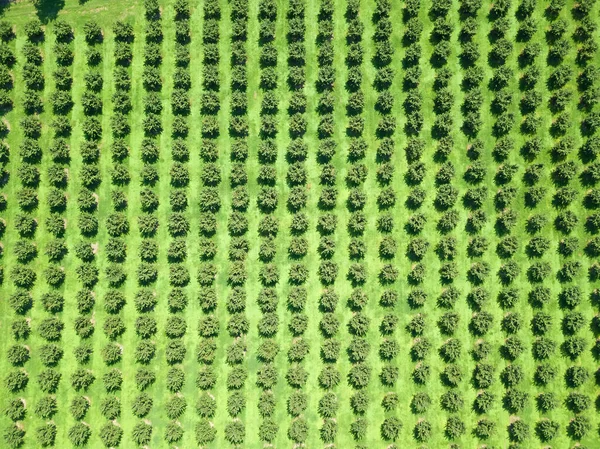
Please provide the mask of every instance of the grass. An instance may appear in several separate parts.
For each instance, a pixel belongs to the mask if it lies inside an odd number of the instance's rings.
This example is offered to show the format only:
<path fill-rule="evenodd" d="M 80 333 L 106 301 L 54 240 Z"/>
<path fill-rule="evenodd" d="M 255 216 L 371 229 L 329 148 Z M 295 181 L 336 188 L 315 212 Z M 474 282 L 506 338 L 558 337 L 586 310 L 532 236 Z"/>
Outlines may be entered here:
<path fill-rule="evenodd" d="M 411 189 L 403 179 L 408 167 L 403 150 L 406 144 L 402 60 L 402 2 L 392 2 L 394 93 L 393 115 L 396 119 L 393 189 L 398 199 L 392 211 L 396 223 L 392 235 L 400 243 L 393 265 L 401 272 L 394 288 L 401 299 L 392 312 L 400 319 L 394 336 L 400 345 L 400 353 L 391 363 L 400 370 L 396 387 L 382 387 L 378 376 L 384 364 L 379 357 L 379 322 L 389 312 L 377 301 L 384 289 L 376 279 L 380 269 L 377 195 L 381 189 L 377 181 L 376 128 L 382 115 L 374 109 L 378 93 L 372 85 L 377 69 L 372 65 L 375 1 L 361 0 L 360 18 L 365 27 L 363 37 L 362 91 L 365 97 L 363 137 L 368 145 L 365 213 L 369 221 L 365 230 L 368 306 L 371 379 L 365 391 L 370 399 L 367 436 L 360 444 L 386 449 L 390 443 L 380 437 L 380 425 L 386 417 L 396 416 L 404 423 L 396 444 L 400 447 L 420 447 L 413 437 L 413 425 L 425 418 L 433 425 L 427 448 L 450 447 L 443 429 L 450 414 L 440 409 L 439 398 L 446 390 L 439 378 L 446 365 L 436 352 L 446 339 L 435 324 L 443 312 L 435 303 L 442 288 L 437 270 L 443 265 L 432 250 L 442 237 L 435 227 L 441 213 L 434 208 L 435 175 L 441 164 L 435 157 L 436 142 L 432 135 L 435 68 L 428 62 L 434 48 L 428 37 L 434 25 L 427 13 L 430 2 L 423 2 L 419 18 L 423 25 L 420 89 L 423 100 L 426 176 L 422 185 L 428 196 L 421 210 L 429 218 L 422 236 L 432 244 L 423 262 L 427 269 L 423 288 L 430 298 L 421 310 L 412 310 L 405 299 L 412 288 L 405 279 L 413 263 L 404 255 L 410 238 L 403 225 L 413 212 L 403 202 Z M 70 23 L 75 30 L 72 96 L 74 100 L 69 173 L 66 241 L 70 251 L 62 263 L 68 276 L 62 288 L 66 309 L 58 315 L 66 324 L 60 344 L 65 354 L 57 368 L 63 376 L 57 394 L 58 406 L 56 447 L 71 447 L 67 431 L 75 422 L 67 408 L 77 394 L 70 386 L 70 376 L 78 366 L 72 351 L 80 344 L 72 325 L 77 313 L 74 294 L 81 288 L 74 270 L 79 264 L 72 250 L 81 239 L 77 226 L 77 193 L 82 189 L 79 173 L 83 163 L 78 151 L 83 140 L 81 97 L 85 89 L 86 44 L 81 31 L 84 22 L 94 19 L 104 28 L 102 72 L 104 81 L 100 167 L 103 181 L 97 189 L 99 232 L 91 241 L 100 247 L 96 259 L 101 278 L 96 287 L 94 354 L 89 365 L 97 380 L 85 394 L 93 404 L 85 419 L 93 431 L 88 448 L 104 447 L 97 433 L 106 420 L 100 412 L 100 403 L 107 395 L 101 377 L 111 369 L 102 362 L 101 351 L 108 341 L 101 329 L 108 315 L 103 309 L 103 297 L 109 286 L 104 274 L 109 262 L 104 251 L 109 237 L 103 224 L 111 211 L 111 129 L 114 59 L 114 19 L 131 21 L 136 35 L 130 72 L 132 78 L 128 168 L 132 179 L 124 190 L 128 199 L 127 280 L 121 288 L 128 301 L 121 314 L 128 329 L 117 341 L 124 348 L 122 361 L 116 366 L 124 372 L 119 423 L 125 433 L 120 447 L 131 447 L 131 432 L 138 420 L 130 410 L 136 396 L 134 348 L 141 339 L 135 334 L 138 252 L 142 240 L 136 220 L 142 212 L 139 202 L 145 90 L 142 84 L 145 21 L 142 0 L 119 3 L 97 0 L 82 3 L 66 0 L 60 9 L 45 7 L 52 15 L 40 14 L 46 25 L 46 40 L 40 46 L 45 57 L 41 147 L 46 150 L 52 141 L 50 96 L 54 90 L 53 15 Z M 528 325 L 536 310 L 526 301 L 530 287 L 525 271 L 532 262 L 526 254 L 526 220 L 535 213 L 557 216 L 550 199 L 555 188 L 549 174 L 556 164 L 546 150 L 534 161 L 545 166 L 541 184 L 549 188 L 545 200 L 533 210 L 523 205 L 525 186 L 520 180 L 529 163 L 514 150 L 507 161 L 519 166 L 512 183 L 518 190 L 513 206 L 519 220 L 512 233 L 521 244 L 514 258 L 522 270 L 514 285 L 522 293 L 517 307 L 524 325 L 517 335 L 527 348 L 516 363 L 522 366 L 525 380 L 518 387 L 529 395 L 528 405 L 517 415 L 532 427 L 526 447 L 545 448 L 532 431 L 537 420 L 548 417 L 561 425 L 552 447 L 568 448 L 574 445 L 565 429 L 573 415 L 562 402 L 569 392 L 563 376 L 570 365 L 582 365 L 593 374 L 598 364 L 588 349 L 575 363 L 558 356 L 552 360 L 559 374 L 546 388 L 535 385 L 532 378 L 537 363 L 530 354 L 535 338 Z M 348 400 L 354 392 L 345 379 L 352 366 L 345 351 L 352 337 L 346 327 L 354 312 L 345 303 L 353 289 L 345 274 L 350 266 L 346 174 L 351 164 L 348 158 L 346 67 L 346 0 L 334 0 L 335 140 L 339 148 L 332 162 L 336 169 L 338 227 L 334 234 L 339 275 L 334 287 L 341 299 L 336 312 L 341 324 L 338 338 L 343 348 L 337 366 L 343 380 L 333 391 L 339 397 L 337 448 L 355 447 L 349 426 L 356 419 Z M 302 364 L 310 375 L 304 389 L 309 399 L 304 416 L 309 426 L 306 448 L 321 447 L 318 402 L 323 393 L 317 378 L 324 364 L 319 355 L 321 343 L 319 298 L 322 287 L 317 276 L 319 235 L 317 230 L 320 165 L 316 155 L 319 93 L 315 87 L 318 71 L 316 35 L 319 0 L 306 0 L 306 63 L 307 131 L 304 139 L 310 150 L 306 161 L 309 227 L 309 251 L 302 261 L 309 268 L 306 341 L 311 350 Z M 263 215 L 256 206 L 261 99 L 258 36 L 258 0 L 249 0 L 247 54 L 249 154 L 246 164 L 251 201 L 248 209 L 247 316 L 250 323 L 245 360 L 249 375 L 242 390 L 248 402 L 240 417 L 246 428 L 245 448 L 261 448 L 260 428 L 257 348 L 261 340 L 256 327 L 262 315 L 256 301 L 260 288 L 258 223 Z M 153 189 L 161 199 L 156 214 L 161 224 L 155 238 L 159 245 L 156 318 L 158 323 L 157 354 L 150 367 L 156 374 L 156 383 L 147 390 L 155 404 L 146 419 L 153 424 L 152 448 L 170 447 L 162 438 L 168 421 L 164 408 L 168 398 L 164 330 L 168 315 L 169 270 L 167 253 L 171 155 L 171 135 L 175 36 L 173 0 L 161 0 L 163 33 L 161 74 L 163 110 L 158 182 Z M 275 361 L 280 378 L 273 391 L 277 402 L 274 420 L 281 426 L 273 447 L 292 447 L 287 431 L 293 419 L 287 412 L 287 401 L 293 390 L 284 379 L 289 367 L 286 354 L 294 338 L 288 327 L 293 314 L 284 306 L 290 287 L 288 283 L 291 212 L 285 208 L 290 189 L 286 183 L 290 92 L 287 86 L 286 1 L 279 1 L 275 45 L 278 52 L 277 176 L 279 233 L 276 239 L 280 328 L 275 338 L 281 349 Z M 216 253 L 219 333 L 215 365 L 219 380 L 211 392 L 217 401 L 216 438 L 209 448 L 229 447 L 223 429 L 233 419 L 227 414 L 226 349 L 233 341 L 226 329 L 229 316 L 225 304 L 230 289 L 227 280 L 229 266 L 227 222 L 230 211 L 231 139 L 227 132 L 230 114 L 231 4 L 220 0 L 222 15 L 220 23 L 219 155 L 221 208 L 217 215 Z M 20 211 L 14 197 L 20 189 L 18 147 L 23 138 L 18 125 L 23 115 L 24 82 L 19 70 L 23 64 L 24 25 L 35 12 L 30 2 L 20 2 L 5 9 L 4 18 L 17 26 L 17 39 L 10 44 L 18 58 L 12 96 L 15 106 L 5 117 L 12 127 L 7 139 L 11 149 L 8 183 L 1 188 L 8 199 L 8 208 L 1 213 L 8 226 L 2 238 L 5 279 L 0 288 L 0 336 L 2 355 L 14 342 L 9 326 L 16 316 L 5 300 L 16 290 L 8 275 L 17 262 L 11 249 L 19 238 L 12 222 Z M 199 223 L 202 161 L 199 154 L 202 143 L 200 101 L 202 93 L 203 3 L 191 1 L 190 72 L 192 76 L 189 145 L 190 150 L 187 218 L 190 222 L 186 267 L 194 280 L 199 260 Z M 50 187 L 46 174 L 51 159 L 44 153 L 41 164 L 40 207 L 33 213 L 40 225 L 34 239 L 41 253 L 30 265 L 38 274 L 31 313 L 32 333 L 26 342 L 33 355 L 25 367 L 31 378 L 27 389 L 13 396 L 26 398 L 28 413 L 22 425 L 26 432 L 24 448 L 36 448 L 35 429 L 44 422 L 32 411 L 44 394 L 37 385 L 37 375 L 44 369 L 39 360 L 39 348 L 44 343 L 37 333 L 37 323 L 49 316 L 38 299 L 48 289 L 42 275 L 49 263 L 42 251 L 51 237 L 45 230 L 44 219 L 50 214 L 45 199 Z M 494 325 L 484 339 L 493 345 L 487 363 L 494 365 L 496 381 L 489 390 L 497 397 L 494 408 L 485 416 L 497 423 L 497 430 L 485 447 L 508 448 L 507 426 L 515 419 L 500 403 L 505 390 L 498 376 L 507 363 L 498 352 L 506 336 L 500 325 L 504 312 L 494 299 L 502 288 L 494 275 L 503 263 L 494 251 L 501 238 L 493 230 L 497 214 L 491 193 L 483 208 L 490 219 L 481 233 L 491 244 L 483 258 L 492 270 L 484 286 L 492 299 L 485 309 L 494 315 Z M 464 375 L 458 388 L 466 403 L 458 414 L 468 430 L 456 443 L 461 447 L 483 447 L 471 431 L 481 417 L 470 408 L 478 392 L 469 382 L 475 363 L 468 352 L 478 340 L 467 329 L 473 312 L 466 299 L 472 285 L 467 281 L 469 235 L 463 231 L 469 211 L 457 204 L 460 220 L 456 230 L 458 278 L 453 283 L 462 293 L 454 311 L 460 315 L 460 325 L 454 337 L 463 343 L 463 357 L 457 362 Z M 188 407 L 179 421 L 185 433 L 178 447 L 197 447 L 193 430 L 198 418 L 195 410 L 198 337 L 197 323 L 204 314 L 197 301 L 199 285 L 193 280 L 186 289 L 190 300 L 184 315 L 188 329 L 184 338 L 187 354 L 182 366 L 187 378 L 182 392 Z M 455 25 L 448 67 L 453 73 L 449 86 L 456 98 L 452 109 L 454 148 L 449 158 L 457 170 L 452 185 L 463 195 L 470 187 L 462 175 L 470 163 L 466 150 L 469 140 L 460 132 L 462 93 L 459 85 L 464 72 L 459 63 L 459 1 L 453 1 L 448 20 Z M 499 164 L 492 156 L 494 115 L 489 110 L 495 93 L 487 86 L 494 70 L 484 62 L 491 48 L 486 3 L 479 12 L 477 41 L 484 70 L 482 120 L 483 161 L 488 170 L 483 184 L 495 193 L 494 175 Z M 432 374 L 426 386 L 415 385 L 410 376 L 414 366 L 409 354 L 413 339 L 405 328 L 417 312 L 426 315 L 426 336 L 433 345 L 427 360 Z M 598 286 L 584 276 L 592 261 L 582 251 L 590 237 L 582 225 L 587 212 L 581 204 L 585 188 L 573 180 L 579 196 L 571 209 L 581 218 L 573 235 L 580 241 L 576 257 L 584 266 L 576 280 L 586 296 Z M 540 55 L 541 126 L 537 134 L 548 149 L 554 142 L 548 131 L 554 118 L 546 103 L 551 94 L 544 82 L 552 69 Z M 559 326 L 564 314 L 556 299 L 562 285 L 553 275 L 542 284 L 551 289 L 553 300 L 544 309 L 555 321 L 549 336 L 559 344 L 564 340 Z M 525 44 L 516 41 L 508 63 L 515 73 L 509 84 L 516 123 L 521 122 L 518 55 Z M 562 236 L 549 223 L 542 232 L 553 244 L 543 258 L 556 274 L 566 259 L 555 250 Z M 591 322 L 598 310 L 587 300 L 577 308 L 590 324 L 579 332 L 591 347 L 597 336 Z M 549 23 L 542 4 L 536 4 L 537 33 L 532 40 L 539 42 L 544 56 L 549 49 L 543 34 Z M 555 392 L 560 406 L 547 414 L 536 409 L 534 397 L 542 391 Z M 432 406 L 421 416 L 411 413 L 410 398 L 421 390 L 432 397 Z M 593 425 L 581 445 L 596 448 L 598 417 L 594 404 L 586 413 Z M 573 99 L 568 109 L 573 111 L 571 133 L 581 145 L 578 125 L 584 116 Z M 380 401 L 389 390 L 399 394 L 398 410 L 385 413 Z M 595 401 L 600 391 L 592 378 L 579 390 Z M 561 15 L 568 23 L 570 37 L 576 26 L 569 1 Z M 516 124 L 510 134 L 517 150 L 525 140 Z M 515 37 L 518 28 L 513 1 L 508 36 Z M 12 368 L 4 355 L 0 357 L 0 369 L 5 373 Z M 576 68 L 574 48 L 563 62 Z M 0 418 L 2 429 L 11 423 L 6 417 Z M 576 92 L 575 78 L 568 85 Z M 576 153 L 568 158 L 578 163 Z"/>

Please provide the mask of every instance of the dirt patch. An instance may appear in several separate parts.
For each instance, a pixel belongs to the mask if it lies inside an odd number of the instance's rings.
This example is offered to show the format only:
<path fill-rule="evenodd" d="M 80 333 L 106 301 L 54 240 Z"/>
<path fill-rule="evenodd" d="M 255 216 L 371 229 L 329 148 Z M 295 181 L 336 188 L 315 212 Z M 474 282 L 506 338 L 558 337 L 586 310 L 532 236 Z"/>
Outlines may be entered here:
<path fill-rule="evenodd" d="M 86 15 L 95 14 L 104 11 L 106 11 L 108 8 L 105 6 L 101 7 L 98 7 L 93 9 L 81 11 L 80 14 L 81 15 Z"/>

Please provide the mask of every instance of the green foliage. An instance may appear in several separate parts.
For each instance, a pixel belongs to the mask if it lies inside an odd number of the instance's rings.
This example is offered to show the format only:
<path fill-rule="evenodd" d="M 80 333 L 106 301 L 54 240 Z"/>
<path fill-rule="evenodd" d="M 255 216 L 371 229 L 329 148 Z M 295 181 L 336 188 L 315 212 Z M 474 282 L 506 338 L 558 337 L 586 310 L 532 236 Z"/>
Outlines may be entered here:
<path fill-rule="evenodd" d="M 211 423 L 207 419 L 203 419 L 196 424 L 195 433 L 197 443 L 202 445 L 213 441 L 216 435 L 216 430 Z"/>
<path fill-rule="evenodd" d="M 95 376 L 91 371 L 80 368 L 73 372 L 70 378 L 72 387 L 77 391 L 86 391 L 91 385 L 95 380 Z"/>
<path fill-rule="evenodd" d="M 4 414 L 12 421 L 22 421 L 26 414 L 25 403 L 23 399 L 17 398 L 18 399 L 13 399 L 8 402 L 4 410 Z"/>
<path fill-rule="evenodd" d="M 55 441 L 57 432 L 57 426 L 53 423 L 48 423 L 43 425 L 36 428 L 36 437 L 39 444 L 43 447 L 48 447 L 53 446 Z"/>
<path fill-rule="evenodd" d="M 22 446 L 24 442 L 25 431 L 17 424 L 10 424 L 5 430 L 3 435 L 5 443 L 6 443 L 7 447 L 12 448 L 17 448 Z"/>
<path fill-rule="evenodd" d="M 72 401 L 69 407 L 69 411 L 75 420 L 82 420 L 85 416 L 90 406 L 90 401 L 83 396 L 76 396 Z"/>
<path fill-rule="evenodd" d="M 149 443 L 151 439 L 152 435 L 152 431 L 153 429 L 151 425 L 147 423 L 143 422 L 138 422 L 134 427 L 132 431 L 132 438 L 134 442 L 138 445 L 145 445 Z"/>
<path fill-rule="evenodd" d="M 70 440 L 73 445 L 77 447 L 81 447 L 86 445 L 92 433 L 90 427 L 86 424 L 80 421 L 70 428 L 68 434 Z"/>
<path fill-rule="evenodd" d="M 121 427 L 111 422 L 109 422 L 100 428 L 99 436 L 103 443 L 107 448 L 118 446 L 121 440 L 123 435 L 123 431 Z"/>

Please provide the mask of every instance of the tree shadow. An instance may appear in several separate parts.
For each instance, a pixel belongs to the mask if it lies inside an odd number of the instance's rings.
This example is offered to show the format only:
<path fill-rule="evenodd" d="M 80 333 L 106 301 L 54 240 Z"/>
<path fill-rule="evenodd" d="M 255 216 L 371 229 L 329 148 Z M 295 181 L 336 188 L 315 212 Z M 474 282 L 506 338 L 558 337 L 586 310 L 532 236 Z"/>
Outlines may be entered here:
<path fill-rule="evenodd" d="M 0 0 L 0 15 L 3 15 L 4 13 L 8 8 L 11 2 L 8 0 Z"/>
<path fill-rule="evenodd" d="M 42 23 L 46 24 L 50 21 L 56 19 L 60 10 L 64 8 L 65 2 L 64 0 L 35 0 L 33 3 L 36 10 L 36 14 Z M 79 0 L 79 3 L 82 4 L 88 0 Z M 0 12 L 2 7 L 0 6 Z M 3 5 L 4 1 L 1 2 Z"/>

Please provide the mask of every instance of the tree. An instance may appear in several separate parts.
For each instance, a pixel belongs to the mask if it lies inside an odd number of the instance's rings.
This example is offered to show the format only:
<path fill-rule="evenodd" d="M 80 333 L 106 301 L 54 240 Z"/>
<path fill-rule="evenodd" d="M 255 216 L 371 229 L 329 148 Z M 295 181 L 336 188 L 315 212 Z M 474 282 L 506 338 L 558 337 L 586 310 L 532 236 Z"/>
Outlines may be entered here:
<path fill-rule="evenodd" d="M 325 393 L 323 397 L 319 400 L 318 407 L 318 411 L 320 416 L 326 418 L 333 417 L 337 414 L 338 404 L 337 396 L 333 393 Z"/>
<path fill-rule="evenodd" d="M 554 353 L 558 345 L 552 340 L 543 337 L 539 338 L 533 343 L 532 350 L 533 355 L 536 360 L 546 360 L 550 358 Z"/>
<path fill-rule="evenodd" d="M 458 386 L 461 381 L 463 376 L 462 371 L 458 365 L 452 364 L 448 364 L 444 369 L 441 375 L 442 380 L 446 386 L 454 387 Z"/>
<path fill-rule="evenodd" d="M 45 252 L 48 257 L 50 261 L 57 262 L 63 259 L 66 254 L 67 254 L 68 250 L 63 240 L 55 239 L 57 240 L 51 240 L 46 246 Z"/>
<path fill-rule="evenodd" d="M 340 344 L 337 340 L 331 339 L 327 339 L 322 345 L 320 350 L 321 356 L 324 361 L 333 362 L 337 361 L 339 357 L 340 349 Z"/>
<path fill-rule="evenodd" d="M 567 369 L 565 375 L 565 379 L 567 383 L 570 387 L 575 388 L 582 386 L 589 379 L 590 375 L 588 371 L 584 367 L 578 366 L 572 366 Z"/>
<path fill-rule="evenodd" d="M 105 418 L 109 420 L 113 420 L 119 417 L 121 413 L 120 400 L 115 396 L 108 396 L 102 400 L 100 406 L 100 410 L 102 414 Z"/>
<path fill-rule="evenodd" d="M 151 425 L 147 423 L 143 422 L 138 422 L 134 427 L 132 431 L 132 438 L 134 442 L 138 445 L 145 445 L 149 443 L 151 439 L 153 429 Z"/>
<path fill-rule="evenodd" d="M 89 409 L 90 405 L 90 401 L 83 396 L 76 396 L 72 401 L 70 405 L 69 410 L 75 420 L 79 421 L 83 419 Z"/>
<path fill-rule="evenodd" d="M 153 311 L 157 303 L 157 299 L 155 294 L 152 290 L 148 289 L 139 289 L 135 296 L 134 301 L 136 310 L 140 313 Z"/>
<path fill-rule="evenodd" d="M 184 398 L 180 396 L 174 396 L 166 402 L 165 407 L 166 412 L 169 419 L 175 419 L 181 416 L 185 411 L 187 404 Z"/>
<path fill-rule="evenodd" d="M 259 428 L 259 437 L 263 440 L 269 442 L 273 442 L 277 434 L 278 429 L 278 425 L 273 419 L 268 418 L 263 420 Z"/>
<path fill-rule="evenodd" d="M 13 448 L 18 448 L 23 445 L 24 441 L 25 432 L 19 424 L 10 424 L 6 429 L 3 434 L 4 440 L 8 447 Z"/>
<path fill-rule="evenodd" d="M 57 426 L 53 423 L 48 423 L 43 425 L 36 428 L 36 438 L 41 447 L 46 447 L 53 446 L 55 441 L 57 432 Z"/>
<path fill-rule="evenodd" d="M 173 443 L 181 440 L 183 436 L 183 430 L 180 424 L 176 421 L 170 421 L 166 426 L 164 438 L 167 443 Z"/>
<path fill-rule="evenodd" d="M 44 319 L 39 325 L 38 330 L 41 336 L 45 339 L 49 341 L 55 341 L 60 339 L 62 331 L 64 328 L 64 323 L 56 317 Z"/>
<path fill-rule="evenodd" d="M 506 388 L 510 388 L 515 386 L 519 384 L 522 380 L 524 376 L 521 366 L 517 365 L 507 365 L 502 371 L 500 375 L 501 380 L 505 387 Z"/>
<path fill-rule="evenodd" d="M 365 387 L 368 383 L 370 378 L 371 372 L 371 367 L 363 363 L 358 363 L 353 366 L 350 370 L 348 377 L 348 382 L 356 389 L 360 389 Z"/>
<path fill-rule="evenodd" d="M 30 293 L 24 290 L 18 290 L 9 297 L 9 303 L 11 307 L 17 314 L 22 315 L 29 311 L 33 304 L 33 301 Z"/>
<path fill-rule="evenodd" d="M 402 427 L 402 423 L 398 418 L 394 417 L 390 417 L 385 419 L 381 425 L 381 434 L 384 439 L 388 441 L 395 441 L 397 438 Z"/>
<path fill-rule="evenodd" d="M 518 389 L 514 388 L 507 390 L 503 398 L 503 404 L 505 409 L 512 413 L 517 413 L 522 410 L 526 405 L 529 398 L 528 394 Z"/>
<path fill-rule="evenodd" d="M 399 347 L 398 343 L 394 340 L 390 340 L 386 339 L 381 343 L 379 351 L 380 357 L 384 360 L 390 360 L 396 357 L 399 352 Z"/>
<path fill-rule="evenodd" d="M 136 271 L 137 279 L 138 283 L 143 286 L 148 285 L 156 281 L 158 274 L 157 268 L 155 264 L 145 263 L 141 263 L 138 267 Z"/>
<path fill-rule="evenodd" d="M 426 253 L 430 245 L 428 241 L 422 238 L 414 238 L 410 240 L 407 249 L 407 254 L 411 259 L 416 260 L 422 260 Z"/>
<path fill-rule="evenodd" d="M 412 373 L 412 377 L 413 381 L 417 384 L 422 385 L 426 384 L 427 380 L 429 379 L 431 370 L 429 365 L 424 364 L 422 363 L 417 364 Z"/>
<path fill-rule="evenodd" d="M 208 393 L 201 393 L 196 403 L 196 411 L 200 417 L 207 417 L 209 418 L 215 415 L 214 414 L 216 409 L 216 403 L 214 398 Z"/>
<path fill-rule="evenodd" d="M 293 365 L 288 371 L 286 375 L 286 379 L 289 385 L 295 388 L 299 388 L 303 387 L 306 383 L 308 377 L 308 373 L 305 370 L 301 365 Z"/>
<path fill-rule="evenodd" d="M 123 334 L 125 330 L 125 326 L 123 320 L 118 316 L 110 316 L 104 321 L 103 328 L 104 332 L 109 339 L 113 340 Z"/>
<path fill-rule="evenodd" d="M 91 435 L 91 431 L 89 426 L 83 422 L 79 422 L 70 428 L 68 434 L 69 438 L 73 445 L 77 447 L 81 447 L 86 445 Z"/>
<path fill-rule="evenodd" d="M 508 431 L 510 440 L 514 442 L 523 442 L 529 437 L 530 433 L 530 429 L 528 425 L 521 419 L 517 419 L 511 423 L 508 427 Z"/>
<path fill-rule="evenodd" d="M 109 422 L 102 426 L 99 433 L 100 438 L 105 446 L 107 448 L 119 446 L 123 433 L 123 431 L 119 425 Z"/>
<path fill-rule="evenodd" d="M 459 418 L 455 416 L 450 416 L 447 421 L 445 428 L 445 433 L 448 438 L 452 440 L 459 438 L 466 431 L 466 427 L 463 421 Z"/>
<path fill-rule="evenodd" d="M 413 429 L 413 437 L 419 442 L 424 442 L 428 441 L 431 436 L 432 430 L 431 424 L 427 420 L 421 419 L 417 423 Z"/>
<path fill-rule="evenodd" d="M 66 275 L 63 267 L 52 265 L 44 270 L 44 276 L 48 284 L 54 287 L 60 286 L 64 282 Z"/>
<path fill-rule="evenodd" d="M 112 214 L 108 216 L 105 223 L 108 234 L 112 237 L 117 237 L 125 235 L 129 232 L 129 226 L 126 215 L 122 213 L 118 212 Z"/>
<path fill-rule="evenodd" d="M 8 402 L 4 410 L 4 413 L 10 420 L 14 422 L 23 420 L 26 414 L 25 401 L 20 398 L 16 398 L 18 399 L 13 399 Z"/>
<path fill-rule="evenodd" d="M 239 415 L 242 412 L 246 405 L 245 396 L 240 392 L 234 392 L 227 398 L 227 410 L 230 416 L 235 417 Z"/>
<path fill-rule="evenodd" d="M 585 350 L 587 346 L 585 339 L 581 337 L 572 337 L 565 338 L 565 340 L 561 346 L 563 353 L 567 356 L 572 360 L 577 359 Z"/>
<path fill-rule="evenodd" d="M 23 390 L 27 385 L 29 380 L 29 376 L 25 371 L 19 370 L 10 371 L 5 378 L 5 385 L 8 390 L 12 392 L 17 392 Z"/>
<path fill-rule="evenodd" d="M 212 367 L 206 365 L 198 374 L 196 384 L 200 389 L 205 390 L 212 388 L 216 381 L 216 375 Z"/>
<path fill-rule="evenodd" d="M 299 416 L 306 409 L 307 405 L 307 397 L 305 393 L 299 392 L 293 392 L 288 399 L 287 404 L 287 409 L 290 414 L 295 417 Z"/>
<path fill-rule="evenodd" d="M 195 434 L 196 440 L 198 444 L 203 445 L 213 441 L 216 435 L 216 430 L 212 424 L 207 419 L 203 419 L 197 423 L 195 429 Z"/>
<path fill-rule="evenodd" d="M 350 427 L 350 431 L 353 436 L 355 440 L 360 440 L 364 438 L 366 434 L 367 430 L 367 421 L 363 418 L 358 418 L 352 422 Z"/>
<path fill-rule="evenodd" d="M 146 393 L 142 393 L 137 396 L 134 400 L 132 404 L 132 411 L 135 416 L 142 418 L 148 414 L 153 405 L 153 401 L 151 397 Z"/>
<path fill-rule="evenodd" d="M 15 266 L 11 271 L 11 277 L 15 285 L 20 288 L 29 289 L 34 285 L 37 276 L 31 268 L 22 266 Z M 28 306 L 23 295 L 16 296 L 12 295 L 11 300 L 14 309 L 18 312 L 24 313 L 30 306 Z"/>
<path fill-rule="evenodd" d="M 153 371 L 143 368 L 136 370 L 135 381 L 138 389 L 142 391 L 152 385 L 156 381 L 156 376 Z M 176 382 L 180 378 L 177 371 L 173 371 L 174 367 L 168 371 L 169 376 L 168 378 L 168 389 L 173 392 L 172 387 L 174 382 Z"/>
<path fill-rule="evenodd" d="M 34 218 L 28 215 L 23 215 L 19 214 L 15 219 L 15 227 L 21 237 L 32 237 L 37 229 L 37 223 Z M 64 227 L 64 221 L 63 224 Z"/>
<path fill-rule="evenodd" d="M 567 432 L 569 436 L 573 439 L 580 440 L 588 433 L 592 426 L 588 417 L 581 415 L 572 418 L 567 427 Z"/>
<path fill-rule="evenodd" d="M 306 440 L 308 432 L 308 426 L 304 418 L 300 417 L 293 420 L 288 430 L 288 437 L 296 443 L 302 443 Z"/>
<path fill-rule="evenodd" d="M 38 376 L 38 384 L 41 390 L 46 393 L 55 393 L 58 388 L 59 383 L 61 378 L 61 374 L 53 369 L 46 369 L 41 372 Z"/>
<path fill-rule="evenodd" d="M 459 359 L 462 351 L 462 345 L 459 340 L 453 338 L 446 341 L 440 348 L 439 352 L 443 359 L 447 362 L 453 362 Z"/>
<path fill-rule="evenodd" d="M 8 348 L 7 354 L 7 358 L 9 362 L 10 362 L 12 366 L 23 366 L 30 358 L 30 352 L 27 346 L 23 345 L 14 345 Z"/>
<path fill-rule="evenodd" d="M 489 274 L 490 269 L 489 264 L 485 261 L 481 262 L 476 262 L 472 264 L 467 273 L 467 276 L 470 282 L 476 285 L 479 285 L 483 283 Z"/>
<path fill-rule="evenodd" d="M 165 358 L 170 365 L 174 364 L 181 363 L 185 356 L 186 352 L 186 348 L 181 340 L 173 340 L 168 342 L 165 351 Z"/>
<path fill-rule="evenodd" d="M 449 390 L 442 395 L 440 399 L 440 404 L 443 409 L 449 412 L 454 413 L 461 409 L 464 405 L 464 401 L 461 395 L 457 392 L 453 390 Z"/>
<path fill-rule="evenodd" d="M 263 391 L 260 396 L 258 405 L 261 416 L 265 417 L 270 416 L 273 414 L 275 407 L 275 401 L 273 393 L 270 391 Z"/>
<path fill-rule="evenodd" d="M 509 360 L 515 360 L 524 350 L 523 344 L 518 337 L 514 336 L 510 336 L 505 340 L 504 344 L 501 348 L 501 352 L 504 357 Z"/>
<path fill-rule="evenodd" d="M 586 410 L 590 407 L 592 402 L 590 398 L 586 395 L 582 393 L 575 392 L 571 392 L 564 401 L 568 409 L 574 413 L 581 413 Z"/>
<path fill-rule="evenodd" d="M 47 344 L 41 347 L 39 351 L 40 359 L 44 365 L 49 367 L 56 366 L 61 359 L 63 355 L 63 351 L 60 347 L 55 344 Z"/>
<path fill-rule="evenodd" d="M 480 439 L 485 440 L 489 439 L 496 431 L 496 423 L 488 418 L 483 418 L 478 421 L 476 426 L 474 430 L 475 435 Z"/>
<path fill-rule="evenodd" d="M 321 371 L 318 377 L 319 384 L 322 388 L 329 389 L 334 387 L 338 385 L 341 379 L 340 374 L 338 370 L 332 366 L 325 366 Z M 339 351 L 339 343 L 335 342 L 334 343 L 333 347 L 325 347 L 325 355 L 330 359 L 337 358 Z M 335 354 L 330 353 L 335 351 Z"/>
<path fill-rule="evenodd" d="M 73 388 L 77 391 L 85 390 L 95 381 L 95 377 L 91 371 L 79 368 L 71 376 L 71 384 Z"/>
<path fill-rule="evenodd" d="M 349 355 L 350 361 L 353 363 L 361 362 L 365 361 L 368 356 L 370 349 L 370 344 L 366 339 L 362 338 L 354 338 L 350 343 L 347 350 Z"/>

